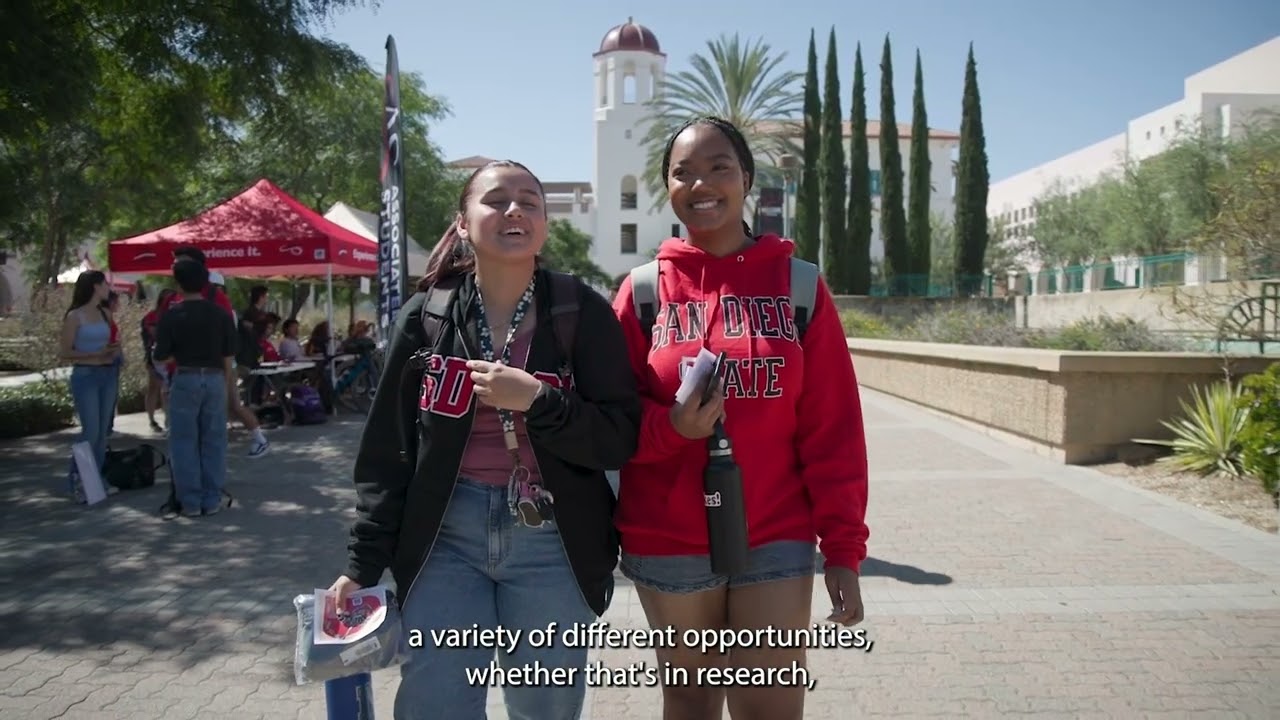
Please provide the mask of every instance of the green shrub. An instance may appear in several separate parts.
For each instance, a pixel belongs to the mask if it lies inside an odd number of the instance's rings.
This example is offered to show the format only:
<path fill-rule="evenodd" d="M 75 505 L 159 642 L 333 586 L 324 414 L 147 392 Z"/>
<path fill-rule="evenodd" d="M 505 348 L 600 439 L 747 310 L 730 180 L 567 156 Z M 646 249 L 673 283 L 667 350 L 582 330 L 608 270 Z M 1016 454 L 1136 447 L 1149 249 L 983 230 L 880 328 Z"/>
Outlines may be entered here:
<path fill-rule="evenodd" d="M 1000 347 L 1018 347 L 1026 345 L 1026 333 L 1019 331 L 1011 317 L 973 306 L 961 305 L 947 310 L 933 313 L 920 317 L 906 329 L 903 339 L 936 343 L 995 346 Z"/>
<path fill-rule="evenodd" d="M 1058 350 L 1105 352 L 1164 352 L 1181 350 L 1184 346 L 1174 339 L 1159 334 L 1144 323 L 1128 317 L 1113 318 L 1105 314 L 1099 317 L 1079 320 L 1069 325 L 1050 331 L 1032 339 L 1030 344 L 1035 347 Z"/>
<path fill-rule="evenodd" d="M 75 420 L 75 410 L 66 381 L 39 381 L 12 387 L 0 387 L 0 439 L 16 438 L 58 430 L 73 425 Z"/>
<path fill-rule="evenodd" d="M 1217 473 L 1237 477 L 1244 476 L 1242 457 L 1242 435 L 1249 412 L 1239 404 L 1240 391 L 1234 384 L 1220 381 L 1206 388 L 1192 386 L 1192 404 L 1179 400 L 1183 415 L 1175 421 L 1162 421 L 1162 425 L 1172 431 L 1175 436 L 1173 440 L 1142 440 L 1146 443 L 1163 445 L 1172 448 L 1173 454 L 1169 460 L 1178 469 L 1206 475 Z"/>
<path fill-rule="evenodd" d="M 1245 472 L 1260 481 L 1267 492 L 1274 495 L 1280 488 L 1280 362 L 1271 364 L 1265 372 L 1247 376 L 1242 381 L 1242 391 L 1238 401 L 1240 407 L 1247 412 L 1247 419 L 1240 438 L 1242 460 Z"/>
<path fill-rule="evenodd" d="M 840 311 L 839 315 L 847 337 L 860 338 L 888 338 L 894 334 L 893 328 L 880 318 L 857 310 L 848 309 Z"/>

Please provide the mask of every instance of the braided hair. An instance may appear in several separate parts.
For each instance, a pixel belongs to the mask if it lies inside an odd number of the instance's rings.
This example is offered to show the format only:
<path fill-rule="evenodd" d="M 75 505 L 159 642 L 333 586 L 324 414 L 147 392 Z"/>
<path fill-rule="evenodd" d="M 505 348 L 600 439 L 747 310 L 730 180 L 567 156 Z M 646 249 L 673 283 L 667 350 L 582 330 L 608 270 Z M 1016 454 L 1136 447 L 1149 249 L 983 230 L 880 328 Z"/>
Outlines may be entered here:
<path fill-rule="evenodd" d="M 747 190 L 751 188 L 755 178 L 755 168 L 754 157 L 746 140 L 741 131 L 732 123 L 715 115 L 705 115 L 692 118 L 681 125 L 671 134 L 664 148 L 661 167 L 664 184 L 668 183 L 672 151 L 676 139 L 687 129 L 696 125 L 706 125 L 716 128 L 726 137 L 733 149 L 741 169 L 747 176 Z M 742 224 L 744 232 L 749 237 L 753 235 L 750 225 L 744 220 Z"/>

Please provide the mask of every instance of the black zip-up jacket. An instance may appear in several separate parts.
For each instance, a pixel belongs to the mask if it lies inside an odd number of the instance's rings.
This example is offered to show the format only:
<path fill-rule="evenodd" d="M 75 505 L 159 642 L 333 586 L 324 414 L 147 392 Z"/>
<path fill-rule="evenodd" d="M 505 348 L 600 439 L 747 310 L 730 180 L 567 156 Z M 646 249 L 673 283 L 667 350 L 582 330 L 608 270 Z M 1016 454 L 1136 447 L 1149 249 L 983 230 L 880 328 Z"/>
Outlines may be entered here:
<path fill-rule="evenodd" d="M 621 468 L 636 450 L 641 407 L 620 324 L 605 298 L 579 281 L 579 316 L 573 350 L 574 390 L 562 390 L 550 385 L 523 417 L 544 484 L 553 495 L 555 522 L 584 599 L 599 617 L 611 600 L 620 539 L 612 521 L 615 501 L 604 471 Z M 385 357 L 384 368 L 362 436 L 354 468 L 358 517 L 351 530 L 347 575 L 364 588 L 378 583 L 385 569 L 390 568 L 402 604 L 411 592 L 447 592 L 449 588 L 415 588 L 413 584 L 434 542 L 451 496 L 475 413 L 475 401 L 459 419 L 417 409 L 423 371 L 405 367 L 409 357 L 423 345 L 422 315 L 426 294 L 419 291 L 399 311 Z M 474 275 L 467 275 L 457 290 L 449 319 L 440 324 L 435 352 L 463 360 L 481 358 L 477 331 Z M 550 280 L 540 269 L 535 290 L 536 326 L 525 370 L 555 375 L 561 364 L 559 346 L 552 328 Z M 417 458 L 412 465 L 400 455 L 404 443 L 416 433 L 416 446 L 406 449 L 405 458 Z M 401 435 L 401 428 L 417 419 L 417 432 Z"/>

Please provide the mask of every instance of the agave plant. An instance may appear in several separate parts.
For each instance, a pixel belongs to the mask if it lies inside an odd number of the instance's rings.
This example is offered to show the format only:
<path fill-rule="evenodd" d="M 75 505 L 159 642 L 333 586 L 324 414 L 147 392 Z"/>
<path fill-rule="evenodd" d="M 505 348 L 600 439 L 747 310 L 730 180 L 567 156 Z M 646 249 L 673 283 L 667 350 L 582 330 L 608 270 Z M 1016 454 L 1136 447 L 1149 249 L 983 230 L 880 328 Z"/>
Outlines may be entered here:
<path fill-rule="evenodd" d="M 1248 420 L 1248 409 L 1239 407 L 1240 390 L 1232 383 L 1217 383 L 1206 388 L 1192 387 L 1192 404 L 1179 400 L 1183 416 L 1175 421 L 1161 421 L 1176 436 L 1171 440 L 1142 440 L 1141 442 L 1166 446 L 1174 450 L 1170 462 L 1179 469 L 1206 475 L 1217 473 L 1237 477 L 1244 476 L 1241 458 L 1241 434 Z"/>

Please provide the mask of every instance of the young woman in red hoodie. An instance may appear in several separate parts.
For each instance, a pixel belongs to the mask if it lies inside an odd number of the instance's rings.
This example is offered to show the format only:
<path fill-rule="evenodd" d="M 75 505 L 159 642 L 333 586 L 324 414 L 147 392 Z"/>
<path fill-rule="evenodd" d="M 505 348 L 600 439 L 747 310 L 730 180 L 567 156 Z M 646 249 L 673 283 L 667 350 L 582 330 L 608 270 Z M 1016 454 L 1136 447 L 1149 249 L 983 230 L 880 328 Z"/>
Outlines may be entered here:
<path fill-rule="evenodd" d="M 722 629 L 751 630 L 811 628 L 817 538 L 826 561 L 824 575 L 833 608 L 828 620 L 848 626 L 864 617 L 857 571 L 866 554 L 867 461 L 858 386 L 838 313 L 827 286 L 820 280 L 806 333 L 799 339 L 790 304 L 790 260 L 795 245 L 774 235 L 753 236 L 741 218 L 755 172 L 751 150 L 735 126 L 718 118 L 698 118 L 678 130 L 668 142 L 662 170 L 672 207 L 690 237 L 667 239 L 660 248 L 656 316 L 651 337 L 646 335 L 634 309 L 632 279 L 624 280 L 613 303 L 625 331 L 644 406 L 638 452 L 622 470 L 616 522 L 622 537 L 621 569 L 635 584 L 650 625 L 657 628 L 675 627 L 677 640 L 687 630 Z M 805 661 L 805 649 L 772 647 L 764 643 L 718 655 L 683 646 L 657 649 L 659 662 L 688 670 L 689 683 L 664 687 L 664 719 L 719 718 L 727 698 L 732 718 L 801 718 L 805 687 L 710 686 L 696 681 L 700 667 L 781 668 Z M 749 532 L 749 561 L 746 573 L 728 577 L 711 572 L 702 479 L 708 459 L 706 439 L 721 418 L 741 472 Z M 674 401 L 684 370 L 703 348 L 728 355 L 723 385 L 704 406 L 702 388 L 682 405 Z"/>

